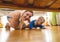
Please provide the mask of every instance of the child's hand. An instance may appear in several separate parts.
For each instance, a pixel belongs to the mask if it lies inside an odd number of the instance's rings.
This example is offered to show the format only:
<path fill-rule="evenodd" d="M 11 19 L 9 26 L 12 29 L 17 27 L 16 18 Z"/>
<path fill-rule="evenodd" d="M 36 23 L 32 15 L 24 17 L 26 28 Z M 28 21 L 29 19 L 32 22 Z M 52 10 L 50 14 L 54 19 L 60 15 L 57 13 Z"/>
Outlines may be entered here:
<path fill-rule="evenodd" d="M 35 28 L 32 28 L 32 30 L 35 30 Z"/>
<path fill-rule="evenodd" d="M 40 28 L 41 27 L 37 27 L 38 31 Z"/>
<path fill-rule="evenodd" d="M 29 24 L 29 22 L 28 21 L 24 21 L 25 25 L 28 26 Z"/>

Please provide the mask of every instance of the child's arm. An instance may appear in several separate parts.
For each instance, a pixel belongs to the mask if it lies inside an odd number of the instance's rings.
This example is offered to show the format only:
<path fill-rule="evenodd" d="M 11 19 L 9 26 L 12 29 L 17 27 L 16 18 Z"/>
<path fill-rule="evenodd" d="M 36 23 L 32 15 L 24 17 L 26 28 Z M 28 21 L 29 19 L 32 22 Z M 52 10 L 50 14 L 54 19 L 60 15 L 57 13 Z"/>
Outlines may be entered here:
<path fill-rule="evenodd" d="M 30 23 L 30 29 L 34 28 L 34 21 L 33 21 L 31 22 Z"/>

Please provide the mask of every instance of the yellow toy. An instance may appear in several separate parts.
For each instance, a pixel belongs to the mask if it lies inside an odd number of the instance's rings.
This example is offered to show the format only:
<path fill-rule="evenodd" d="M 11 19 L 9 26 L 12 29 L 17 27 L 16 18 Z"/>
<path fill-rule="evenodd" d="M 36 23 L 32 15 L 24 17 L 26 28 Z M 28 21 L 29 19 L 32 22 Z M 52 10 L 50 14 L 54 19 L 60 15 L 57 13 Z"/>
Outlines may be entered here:
<path fill-rule="evenodd" d="M 3 26 L 2 22 L 1 21 L 1 16 L 0 19 L 0 28 L 4 27 Z"/>

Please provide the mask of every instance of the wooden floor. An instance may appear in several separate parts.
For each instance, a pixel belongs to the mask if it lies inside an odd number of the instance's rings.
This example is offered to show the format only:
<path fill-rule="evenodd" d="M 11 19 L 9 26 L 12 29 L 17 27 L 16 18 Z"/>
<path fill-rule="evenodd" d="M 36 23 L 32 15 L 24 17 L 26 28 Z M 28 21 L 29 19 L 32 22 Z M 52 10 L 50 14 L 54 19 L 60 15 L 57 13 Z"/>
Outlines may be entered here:
<path fill-rule="evenodd" d="M 12 28 L 9 32 L 9 30 L 5 30 L 5 28 L 0 28 L 0 42 L 60 42 L 60 26 L 53 26 L 49 27 L 45 28 L 47 29 L 37 30 L 12 30 Z"/>

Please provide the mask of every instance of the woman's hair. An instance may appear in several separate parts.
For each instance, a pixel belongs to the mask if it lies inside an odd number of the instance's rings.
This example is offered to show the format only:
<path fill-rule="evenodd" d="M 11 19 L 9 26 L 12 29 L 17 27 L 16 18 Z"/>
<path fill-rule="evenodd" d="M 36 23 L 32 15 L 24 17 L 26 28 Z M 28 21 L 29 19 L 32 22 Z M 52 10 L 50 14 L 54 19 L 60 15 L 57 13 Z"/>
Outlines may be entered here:
<path fill-rule="evenodd" d="M 32 17 L 33 15 L 33 11 L 29 10 L 28 10 L 24 11 L 24 13 L 21 15 L 23 16 L 25 12 L 30 12 L 32 13 Z"/>
<path fill-rule="evenodd" d="M 26 10 L 25 12 L 29 11 L 29 12 L 33 13 L 34 12 L 30 10 Z"/>

